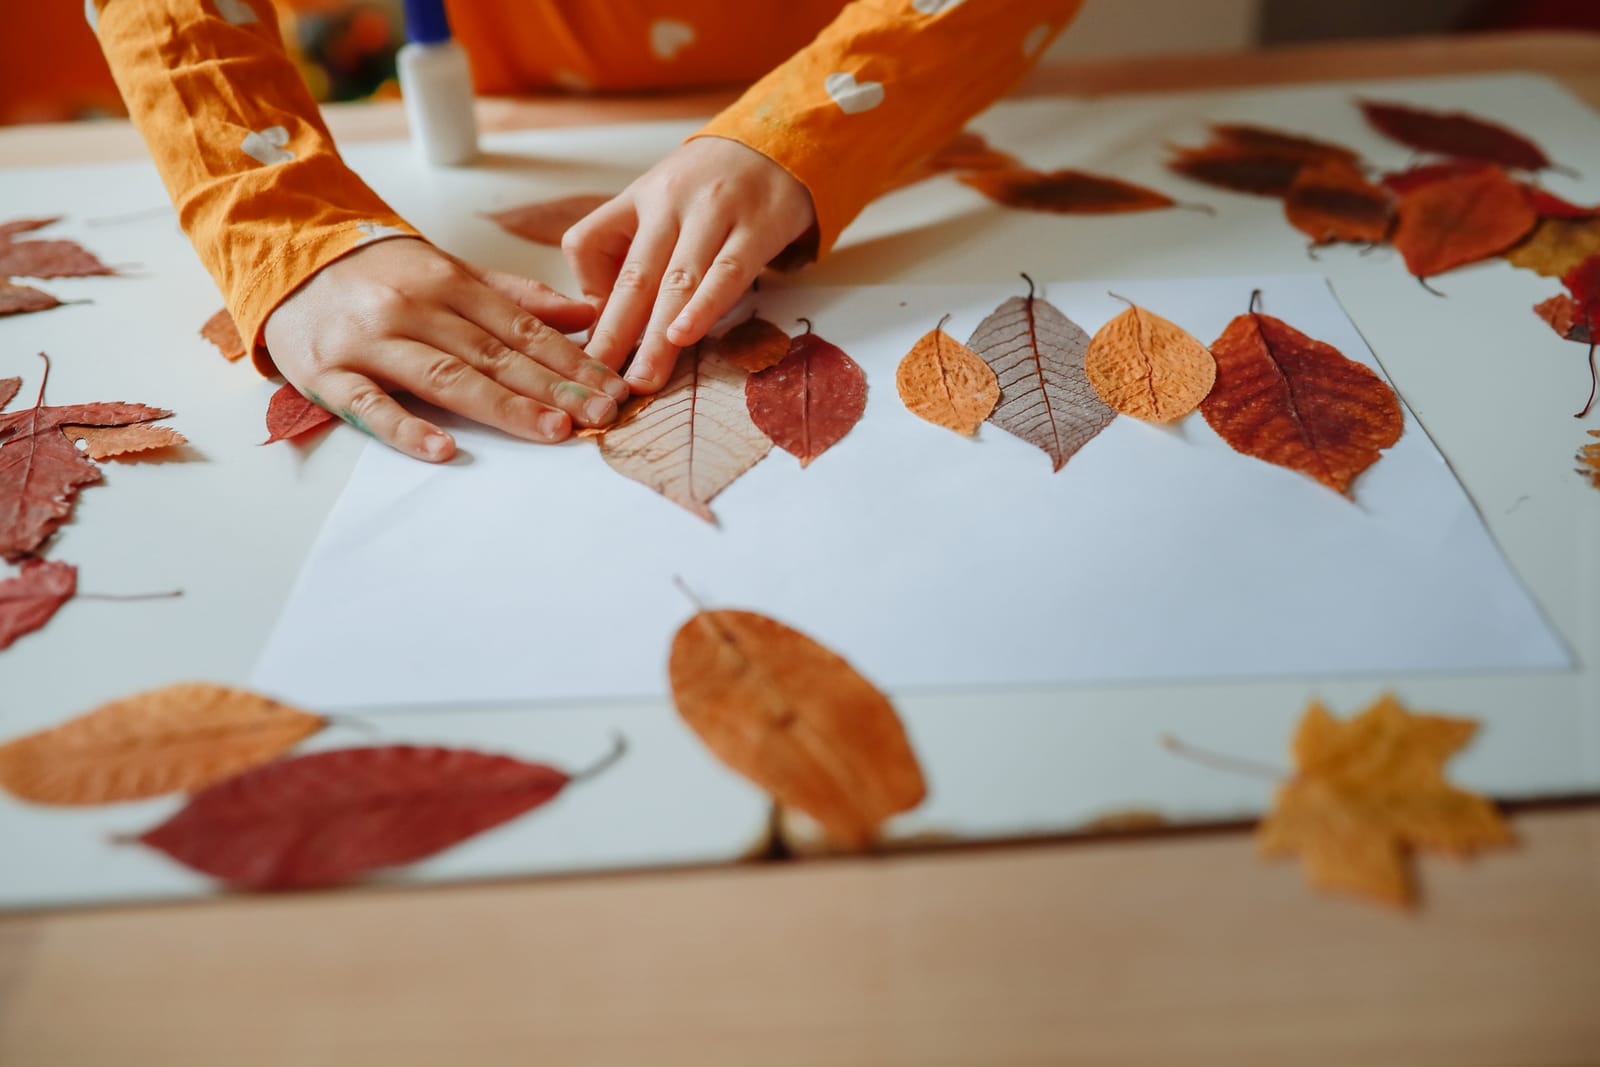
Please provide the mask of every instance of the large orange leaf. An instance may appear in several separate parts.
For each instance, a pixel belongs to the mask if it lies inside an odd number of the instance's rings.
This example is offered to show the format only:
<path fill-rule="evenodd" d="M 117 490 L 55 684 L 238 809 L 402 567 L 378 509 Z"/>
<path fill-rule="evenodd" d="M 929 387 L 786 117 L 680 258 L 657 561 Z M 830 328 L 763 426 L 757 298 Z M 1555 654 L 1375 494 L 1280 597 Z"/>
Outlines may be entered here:
<path fill-rule="evenodd" d="M 1106 323 L 1094 336 L 1086 352 L 1085 369 L 1089 382 L 1108 406 L 1117 411 L 1150 422 L 1167 423 L 1190 414 L 1211 391 L 1217 372 L 1212 354 L 1199 341 L 1170 321 L 1130 302 L 1128 309 Z"/>
<path fill-rule="evenodd" d="M 1527 238 L 1505 253 L 1505 259 L 1517 267 L 1550 277 L 1561 277 L 1592 256 L 1600 255 L 1600 215 L 1579 219 L 1543 218 Z"/>
<path fill-rule="evenodd" d="M 751 420 L 773 443 L 798 458 L 803 468 L 839 441 L 856 425 L 865 410 L 867 383 L 863 369 L 842 350 L 813 333 L 807 321 L 807 332 L 790 340 L 788 352 L 780 362 L 748 377 L 745 392 L 746 403 Z"/>
<path fill-rule="evenodd" d="M 1339 159 L 1308 165 L 1301 170 L 1285 195 L 1284 208 L 1289 222 L 1319 245 L 1342 241 L 1376 244 L 1386 240 L 1394 218 L 1393 196 L 1381 186 L 1368 181 L 1356 166 Z"/>
<path fill-rule="evenodd" d="M 920 803 L 926 793 L 922 772 L 891 702 L 842 657 L 805 635 L 766 616 L 746 611 L 717 610 L 697 612 L 674 636 L 669 659 L 670 682 L 677 711 L 719 759 L 771 794 L 779 804 L 800 810 L 820 823 L 832 841 L 847 848 L 865 848 L 883 821 Z"/>
<path fill-rule="evenodd" d="M 1357 716 L 1341 722 L 1319 703 L 1311 702 L 1292 740 L 1296 774 L 1279 788 L 1274 807 L 1258 828 L 1258 845 L 1265 856 L 1299 853 L 1310 881 L 1317 887 L 1358 893 L 1401 907 L 1415 900 L 1408 855 L 1417 848 L 1459 856 L 1511 843 L 1512 834 L 1489 799 L 1451 785 L 1444 777 L 1444 764 L 1472 738 L 1478 725 L 1472 720 L 1408 712 L 1392 694 L 1386 694 Z"/>
<path fill-rule="evenodd" d="M 898 392 L 908 410 L 927 421 L 971 437 L 993 411 L 1000 395 L 998 380 L 992 368 L 977 354 L 944 332 L 941 325 L 919 339 L 898 365 L 896 379 Z"/>
<path fill-rule="evenodd" d="M 1016 208 L 1060 214 L 1104 214 L 1138 212 L 1172 207 L 1177 202 L 1160 192 L 1113 178 L 1070 169 L 1041 172 L 1025 168 L 989 170 L 963 175 L 959 180 L 999 203 Z"/>
<path fill-rule="evenodd" d="M 1412 275 L 1423 279 L 1500 254 L 1525 238 L 1540 221 L 1520 188 L 1498 169 L 1487 169 L 1423 185 L 1400 197 L 1394 241 Z"/>
<path fill-rule="evenodd" d="M 1000 395 L 989 421 L 1046 452 L 1056 471 L 1112 421 L 1116 415 L 1098 396 L 1084 373 L 1084 355 L 1090 339 L 1085 331 L 1050 303 L 1036 296 L 1029 278 L 1029 296 L 1009 298 L 980 323 L 966 344 L 993 369 L 999 385 Z"/>
<path fill-rule="evenodd" d="M 145 692 L 107 704 L 53 728 L 0 744 L 0 785 L 17 797 L 40 803 L 63 805 L 105 804 L 197 789 L 273 758 L 323 727 L 326 720 L 250 692 L 207 684 L 181 684 Z"/>
<path fill-rule="evenodd" d="M 1200 410 L 1209 425 L 1237 451 L 1304 473 L 1338 492 L 1346 494 L 1353 479 L 1378 459 L 1382 450 L 1396 443 L 1403 429 L 1403 416 L 1396 393 L 1370 368 L 1349 359 L 1332 346 L 1313 339 L 1280 320 L 1255 311 L 1233 319 L 1211 349 L 1216 365 L 1216 383 Z"/>

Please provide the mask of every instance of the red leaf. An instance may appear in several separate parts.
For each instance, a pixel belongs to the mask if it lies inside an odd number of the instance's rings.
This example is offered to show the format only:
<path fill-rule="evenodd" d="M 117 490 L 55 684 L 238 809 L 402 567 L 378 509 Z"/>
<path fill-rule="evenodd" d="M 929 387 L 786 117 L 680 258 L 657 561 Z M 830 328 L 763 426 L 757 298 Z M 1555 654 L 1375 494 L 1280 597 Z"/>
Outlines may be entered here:
<path fill-rule="evenodd" d="M 229 362 L 241 359 L 246 353 L 246 346 L 229 311 L 225 308 L 216 312 L 204 323 L 199 332 L 202 337 L 213 344 Z"/>
<path fill-rule="evenodd" d="M 0 277 L 13 276 L 40 278 L 74 277 L 114 274 L 113 270 L 77 243 L 69 240 L 31 240 L 0 242 Z"/>
<path fill-rule="evenodd" d="M 1401 197 L 1394 240 L 1412 274 L 1422 279 L 1496 255 L 1522 240 L 1539 221 L 1520 188 L 1499 170 L 1491 169 L 1427 184 Z"/>
<path fill-rule="evenodd" d="M 1586 259 L 1563 276 L 1562 280 L 1571 294 L 1577 306 L 1576 318 L 1591 330 L 1600 329 L 1600 255 L 1594 255 Z"/>
<path fill-rule="evenodd" d="M 575 775 L 544 765 L 466 750 L 402 745 L 335 750 L 288 758 L 260 766 L 200 791 L 176 815 L 136 839 L 187 866 L 240 888 L 279 889 L 332 885 L 373 870 L 415 862 L 549 802 L 571 782 L 591 776 L 622 755 L 621 740 L 599 765 Z"/>
<path fill-rule="evenodd" d="M 301 437 L 333 420 L 335 416 L 299 393 L 292 384 L 285 383 L 270 399 L 266 417 L 266 424 L 270 435 L 262 444 Z"/>
<path fill-rule="evenodd" d="M 1382 187 L 1368 182 L 1357 168 L 1342 160 L 1305 165 L 1285 196 L 1284 208 L 1288 221 L 1318 244 L 1346 241 L 1376 244 L 1386 239 L 1393 220 L 1393 197 Z"/>
<path fill-rule="evenodd" d="M 1586 219 L 1600 216 L 1600 205 L 1589 207 L 1574 204 L 1536 186 L 1522 184 L 1522 188 L 1532 208 L 1543 218 L 1574 219 Z"/>
<path fill-rule="evenodd" d="M 1419 151 L 1459 158 L 1497 163 L 1510 168 L 1536 171 L 1552 166 L 1551 162 L 1539 146 L 1515 131 L 1463 112 L 1437 112 L 1404 105 L 1369 101 L 1358 101 L 1367 121 L 1381 133 L 1393 140 Z"/>
<path fill-rule="evenodd" d="M 1353 165 L 1359 165 L 1361 158 L 1359 153 L 1345 146 L 1309 138 L 1299 134 L 1246 124 L 1224 123 L 1211 125 L 1214 143 L 1230 145 L 1238 149 L 1313 162 L 1341 161 Z"/>
<path fill-rule="evenodd" d="M 792 339 L 787 357 L 775 365 L 750 377 L 746 384 L 746 401 L 751 420 L 776 444 L 797 457 L 803 467 L 840 440 L 860 419 L 866 403 L 866 374 L 846 353 L 809 331 Z"/>
<path fill-rule="evenodd" d="M 0 410 L 7 406 L 21 388 L 21 377 L 0 378 Z"/>
<path fill-rule="evenodd" d="M 1422 165 L 1384 175 L 1380 180 L 1381 184 L 1397 195 L 1403 195 L 1443 180 L 1476 174 L 1488 169 L 1493 169 L 1494 165 L 1483 161 L 1451 159 Z"/>
<path fill-rule="evenodd" d="M 77 570 L 73 565 L 59 562 L 25 559 L 17 575 L 0 582 L 0 650 L 6 649 L 18 638 L 43 627 L 60 607 L 73 597 L 76 591 Z"/>
<path fill-rule="evenodd" d="M 45 291 L 29 286 L 15 285 L 5 278 L 0 278 L 0 316 L 49 310 L 62 304 L 60 300 Z"/>
<path fill-rule="evenodd" d="M 1108 214 L 1156 210 L 1174 206 L 1175 201 L 1161 193 L 1141 186 L 1086 172 L 1068 169 L 1045 172 L 1017 168 L 977 172 L 961 176 L 959 180 L 997 202 L 1010 207 L 1061 214 Z"/>

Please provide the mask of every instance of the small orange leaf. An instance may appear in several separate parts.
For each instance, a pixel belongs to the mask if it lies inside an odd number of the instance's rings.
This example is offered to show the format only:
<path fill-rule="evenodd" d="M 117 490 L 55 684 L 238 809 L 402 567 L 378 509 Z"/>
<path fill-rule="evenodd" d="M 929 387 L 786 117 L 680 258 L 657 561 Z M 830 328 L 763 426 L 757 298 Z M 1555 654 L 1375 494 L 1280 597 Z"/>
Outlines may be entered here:
<path fill-rule="evenodd" d="M 145 692 L 107 704 L 53 728 L 0 744 L 0 786 L 19 798 L 45 804 L 90 805 L 126 801 L 197 789 L 269 760 L 322 728 L 326 720 L 252 693 L 209 684 L 181 684 Z"/>
<path fill-rule="evenodd" d="M 994 370 L 977 354 L 938 327 L 918 340 L 897 367 L 896 382 L 901 399 L 909 411 L 927 421 L 971 437 L 993 411 L 1000 395 L 999 382 Z"/>
<path fill-rule="evenodd" d="M 63 431 L 75 444 L 82 443 L 84 453 L 97 461 L 123 455 L 139 453 L 186 444 L 188 439 L 170 427 L 146 424 L 118 427 L 62 426 Z"/>
<path fill-rule="evenodd" d="M 1600 215 L 1579 219 L 1543 218 L 1526 239 L 1505 253 L 1506 260 L 1516 267 L 1533 271 L 1543 276 L 1561 277 L 1592 256 L 1600 255 Z"/>
<path fill-rule="evenodd" d="M 1563 293 L 1551 297 L 1535 305 L 1533 309 L 1538 316 L 1550 325 L 1557 334 L 1566 339 L 1582 343 L 1590 343 L 1595 340 L 1586 323 L 1579 321 L 1578 306 L 1569 294 Z"/>
<path fill-rule="evenodd" d="M 789 352 L 791 337 L 780 328 L 767 320 L 754 316 L 728 330 L 720 337 L 703 342 L 710 351 L 750 374 L 758 373 L 781 362 Z"/>
<path fill-rule="evenodd" d="M 1337 160 L 1308 165 L 1301 170 L 1285 195 L 1284 208 L 1289 222 L 1319 245 L 1342 241 L 1376 244 L 1386 240 L 1393 221 L 1393 196 L 1382 187 L 1368 181 L 1353 164 Z"/>
<path fill-rule="evenodd" d="M 1581 446 L 1575 457 L 1580 465 L 1576 472 L 1588 479 L 1594 488 L 1600 489 L 1600 440 Z M 1588 430 L 1588 436 L 1600 439 L 1600 430 Z"/>
<path fill-rule="evenodd" d="M 668 662 L 674 701 L 681 716 L 720 760 L 771 794 L 778 803 L 802 811 L 822 825 L 831 840 L 849 849 L 867 847 L 883 820 L 920 804 L 926 790 L 921 770 L 900 721 L 888 699 L 841 657 L 807 636 L 768 617 L 747 611 L 719 610 L 698 612 L 675 634 Z"/>
<path fill-rule="evenodd" d="M 1113 410 L 1150 422 L 1165 423 L 1179 419 L 1193 411 L 1210 392 L 1216 376 L 1216 364 L 1209 350 L 1184 330 L 1164 318 L 1130 303 L 1129 308 L 1102 326 L 1090 341 L 1085 360 L 1085 372 L 1096 391 Z"/>
<path fill-rule="evenodd" d="M 1104 214 L 1148 211 L 1172 207 L 1176 202 L 1164 194 L 1138 185 L 1099 175 L 1068 169 L 1043 172 L 1020 168 L 1004 170 L 990 170 L 962 175 L 959 180 L 997 202 L 1010 207 L 1061 214 Z"/>
<path fill-rule="evenodd" d="M 246 346 L 229 311 L 224 308 L 213 314 L 200 329 L 200 335 L 206 340 L 212 343 L 228 361 L 237 361 L 246 354 Z"/>
<path fill-rule="evenodd" d="M 1359 715 L 1344 721 L 1333 718 L 1323 706 L 1313 700 L 1300 722 L 1292 744 L 1297 773 L 1279 787 L 1273 809 L 1258 828 L 1258 847 L 1266 857 L 1298 853 L 1313 886 L 1362 894 L 1389 904 L 1405 907 L 1415 901 L 1408 854 L 1418 848 L 1459 856 L 1512 843 L 1512 834 L 1489 799 L 1452 786 L 1444 778 L 1443 764 L 1470 741 L 1478 725 L 1469 719 L 1409 713 L 1393 694 L 1386 694 Z"/>

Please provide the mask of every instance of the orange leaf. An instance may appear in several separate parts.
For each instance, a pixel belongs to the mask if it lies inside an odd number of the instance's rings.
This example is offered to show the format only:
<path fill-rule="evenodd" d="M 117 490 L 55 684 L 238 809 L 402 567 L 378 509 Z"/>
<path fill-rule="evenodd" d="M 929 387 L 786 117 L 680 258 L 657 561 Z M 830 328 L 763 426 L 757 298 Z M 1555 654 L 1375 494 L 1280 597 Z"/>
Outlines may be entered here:
<path fill-rule="evenodd" d="M 961 176 L 959 180 L 1001 204 L 1022 209 L 1063 214 L 1103 214 L 1148 211 L 1174 206 L 1175 201 L 1163 194 L 1147 188 L 1107 177 L 1070 169 L 1041 172 L 1027 169 L 985 171 Z"/>
<path fill-rule="evenodd" d="M 1387 190 L 1366 180 L 1358 169 L 1346 162 L 1332 161 L 1305 166 L 1285 195 L 1284 209 L 1289 222 L 1319 245 L 1342 241 L 1376 244 L 1387 238 L 1393 219 L 1393 198 Z"/>
<path fill-rule="evenodd" d="M 1562 293 L 1536 304 L 1533 309 L 1536 314 L 1550 325 L 1555 332 L 1565 339 L 1583 343 L 1590 343 L 1595 340 L 1586 324 L 1578 320 L 1578 306 L 1568 294 Z"/>
<path fill-rule="evenodd" d="M 1596 489 L 1600 489 L 1600 439 L 1591 444 L 1582 445 L 1575 457 L 1580 465 L 1577 472 L 1590 480 L 1590 484 Z M 1600 430 L 1589 430 L 1588 435 L 1596 438 L 1600 438 Z"/>
<path fill-rule="evenodd" d="M 1330 345 L 1311 338 L 1278 319 L 1253 311 L 1234 318 L 1211 348 L 1216 367 L 1216 384 L 1200 409 L 1208 424 L 1237 451 L 1308 475 L 1339 493 L 1347 493 L 1353 479 L 1379 458 L 1380 451 L 1396 443 L 1403 429 L 1403 417 L 1397 396 L 1371 369 L 1347 358 Z"/>
<path fill-rule="evenodd" d="M 1274 808 L 1258 828 L 1258 845 L 1264 856 L 1300 853 L 1309 881 L 1317 887 L 1359 893 L 1398 907 L 1415 901 L 1408 860 L 1411 850 L 1424 849 L 1460 856 L 1512 842 L 1512 834 L 1488 798 L 1453 787 L 1444 777 L 1443 764 L 1472 739 L 1478 724 L 1466 719 L 1409 713 L 1392 694 L 1386 694 L 1359 715 L 1344 721 L 1333 718 L 1323 706 L 1313 700 L 1300 722 L 1292 746 L 1298 772 L 1278 789 Z"/>
<path fill-rule="evenodd" d="M 186 444 L 188 439 L 170 427 L 142 424 L 121 427 L 62 426 L 62 430 L 71 442 L 82 443 L 84 452 L 92 459 L 102 460 L 122 455 L 144 452 Z"/>
<path fill-rule="evenodd" d="M 897 367 L 896 382 L 901 399 L 909 411 L 927 421 L 971 437 L 993 411 L 1000 395 L 999 383 L 994 371 L 973 351 L 944 332 L 942 328 L 936 328 L 919 339 Z"/>
<path fill-rule="evenodd" d="M 709 350 L 748 373 L 758 373 L 781 362 L 789 352 L 791 337 L 779 327 L 766 320 L 754 316 L 731 328 L 720 337 L 705 342 Z"/>
<path fill-rule="evenodd" d="M 798 809 L 819 822 L 833 841 L 847 848 L 865 848 L 883 821 L 920 803 L 926 792 L 922 773 L 899 719 L 887 698 L 840 656 L 805 635 L 763 615 L 745 611 L 719 610 L 698 612 L 674 636 L 669 659 L 670 680 L 677 711 L 720 760 L 771 794 L 779 804 Z"/>
<path fill-rule="evenodd" d="M 200 329 L 200 335 L 215 346 L 224 357 L 230 361 L 237 361 L 246 354 L 246 346 L 229 311 L 224 308 L 213 314 Z"/>
<path fill-rule="evenodd" d="M 1400 197 L 1394 241 L 1411 273 L 1421 280 L 1504 252 L 1530 233 L 1540 220 L 1519 187 L 1500 170 L 1489 169 L 1424 185 Z"/>
<path fill-rule="evenodd" d="M 179 684 L 114 701 L 56 727 L 0 744 L 0 786 L 18 797 L 39 803 L 63 805 L 92 805 L 147 798 L 173 792 L 194 790 L 273 758 L 323 727 L 325 720 L 249 692 L 206 684 Z"/>
<path fill-rule="evenodd" d="M 1515 266 L 1544 276 L 1561 277 L 1592 256 L 1600 255 L 1600 216 L 1579 219 L 1543 218 L 1527 238 L 1505 254 L 1506 260 Z"/>
<path fill-rule="evenodd" d="M 498 212 L 485 215 L 510 233 L 536 243 L 559 247 L 566 230 L 596 209 L 612 199 L 610 195 L 594 194 L 580 194 L 562 198 L 525 204 Z"/>
<path fill-rule="evenodd" d="M 1102 326 L 1091 341 L 1086 354 L 1085 370 L 1092 387 L 1112 409 L 1146 421 L 1165 424 L 1190 414 L 1211 391 L 1217 372 L 1211 352 L 1190 334 L 1164 318 L 1130 303 L 1129 308 Z"/>

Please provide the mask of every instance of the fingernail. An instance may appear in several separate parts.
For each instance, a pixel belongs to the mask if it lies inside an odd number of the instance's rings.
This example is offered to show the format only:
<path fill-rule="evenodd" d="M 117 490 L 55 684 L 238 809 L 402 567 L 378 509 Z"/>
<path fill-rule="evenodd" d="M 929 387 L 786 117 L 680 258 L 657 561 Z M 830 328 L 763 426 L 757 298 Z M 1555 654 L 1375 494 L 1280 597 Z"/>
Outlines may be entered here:
<path fill-rule="evenodd" d="M 582 409 L 585 418 L 592 423 L 600 423 L 610 420 L 616 412 L 616 403 L 609 398 L 598 396 L 586 402 Z"/>
<path fill-rule="evenodd" d="M 624 380 L 633 392 L 646 392 L 653 388 L 654 383 L 650 379 L 634 375 L 630 375 Z"/>
<path fill-rule="evenodd" d="M 691 322 L 690 316 L 686 312 L 680 314 L 672 323 L 669 329 L 673 331 L 682 332 L 686 331 L 690 328 Z"/>
<path fill-rule="evenodd" d="M 537 421 L 537 428 L 542 435 L 552 438 L 559 438 L 565 436 L 568 428 L 568 421 L 566 416 L 559 412 L 549 412 L 539 417 Z"/>
<path fill-rule="evenodd" d="M 443 458 L 451 447 L 451 441 L 446 435 L 436 432 L 430 432 L 425 437 L 422 443 L 422 451 L 428 459 L 438 460 Z"/>

